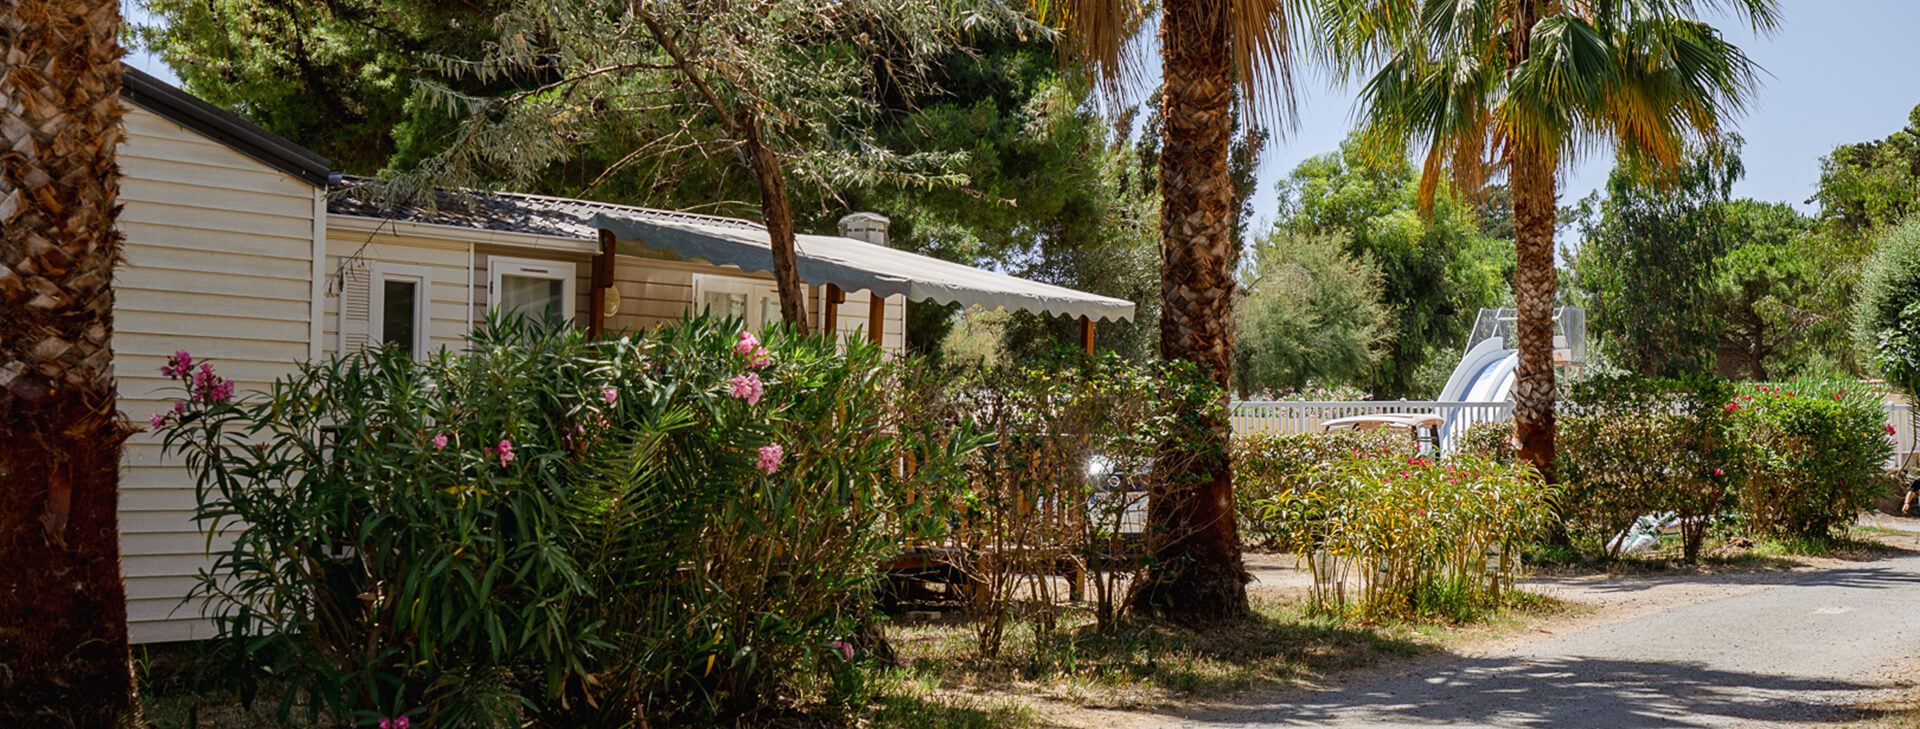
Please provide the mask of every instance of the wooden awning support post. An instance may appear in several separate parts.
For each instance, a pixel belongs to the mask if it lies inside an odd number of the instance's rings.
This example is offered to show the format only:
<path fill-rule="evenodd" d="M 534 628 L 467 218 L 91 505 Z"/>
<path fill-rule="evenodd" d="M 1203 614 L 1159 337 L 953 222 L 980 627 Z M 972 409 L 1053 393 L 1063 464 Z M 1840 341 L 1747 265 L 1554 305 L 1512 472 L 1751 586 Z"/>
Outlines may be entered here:
<path fill-rule="evenodd" d="M 587 329 L 589 337 L 595 339 L 600 338 L 605 332 L 605 321 L 607 317 L 607 291 L 613 287 L 616 238 L 612 232 L 607 230 L 599 230 L 600 251 L 592 260 L 590 283 L 590 311 Z"/>
<path fill-rule="evenodd" d="M 825 302 L 823 308 L 823 332 L 830 338 L 837 338 L 837 306 L 845 302 L 845 293 L 836 284 L 828 283 L 825 287 Z"/>
<path fill-rule="evenodd" d="M 1086 353 L 1093 354 L 1095 350 L 1094 323 L 1089 316 L 1083 316 L 1079 318 L 1080 328 L 1080 336 L 1082 347 Z"/>
<path fill-rule="evenodd" d="M 886 301 L 884 297 L 869 289 L 870 304 L 869 321 L 869 337 L 871 342 L 877 345 L 882 344 L 884 331 Z"/>

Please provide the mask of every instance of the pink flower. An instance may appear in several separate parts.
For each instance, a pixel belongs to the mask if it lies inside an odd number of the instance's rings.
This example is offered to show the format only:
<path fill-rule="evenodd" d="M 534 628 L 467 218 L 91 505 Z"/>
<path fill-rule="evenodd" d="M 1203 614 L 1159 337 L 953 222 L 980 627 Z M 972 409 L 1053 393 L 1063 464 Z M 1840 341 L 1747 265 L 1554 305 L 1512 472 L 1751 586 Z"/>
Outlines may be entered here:
<path fill-rule="evenodd" d="M 613 388 L 603 388 L 602 393 L 603 403 L 610 405 L 616 402 L 619 394 L 617 390 Z"/>
<path fill-rule="evenodd" d="M 500 460 L 501 466 L 504 467 L 515 458 L 513 447 L 510 440 L 503 438 L 497 445 L 486 449 L 487 454 L 497 456 Z"/>
<path fill-rule="evenodd" d="M 754 335 L 749 332 L 743 330 L 738 333 L 736 343 L 733 348 L 734 354 L 744 357 L 748 357 L 752 355 L 756 349 L 760 348 L 761 343 Z"/>
<path fill-rule="evenodd" d="M 730 393 L 733 397 L 745 399 L 749 405 L 756 405 L 764 394 L 764 386 L 756 373 L 748 373 L 730 378 Z"/>
<path fill-rule="evenodd" d="M 157 429 L 163 426 L 166 421 L 166 415 L 162 413 L 154 413 L 150 415 L 149 421 L 152 427 Z"/>
<path fill-rule="evenodd" d="M 1739 409 L 1739 405 L 1736 403 L 1728 403 L 1725 408 L 1728 411 L 1735 411 Z"/>
<path fill-rule="evenodd" d="M 1719 468 L 1714 468 L 1714 476 L 1723 476 L 1725 475 L 1723 470 Z"/>
<path fill-rule="evenodd" d="M 1402 470 L 1404 471 L 1400 471 L 1400 476 L 1405 477 L 1409 476 L 1409 472 Z"/>
<path fill-rule="evenodd" d="M 782 464 L 784 457 L 784 452 L 782 446 L 778 444 L 769 444 L 758 449 L 758 468 L 768 474 L 774 473 Z"/>
<path fill-rule="evenodd" d="M 770 353 L 763 346 L 756 347 L 750 356 L 747 366 L 752 369 L 758 369 L 767 365 L 770 361 Z"/>
<path fill-rule="evenodd" d="M 390 718 L 382 717 L 377 722 L 379 729 L 393 729 L 393 722 Z"/>
<path fill-rule="evenodd" d="M 1419 509 L 1418 512 L 1420 516 L 1426 516 L 1429 512 L 1425 509 Z"/>
<path fill-rule="evenodd" d="M 845 660 L 852 661 L 854 654 L 854 648 L 851 644 L 841 641 L 830 641 L 827 646 L 840 652 Z"/>
<path fill-rule="evenodd" d="M 191 370 L 192 358 L 190 354 L 183 350 L 178 350 L 168 358 L 168 363 L 160 369 L 163 376 L 176 377 L 185 375 Z"/>
<path fill-rule="evenodd" d="M 438 433 L 432 438 L 432 442 L 436 450 L 445 448 L 448 443 L 448 436 L 444 433 Z"/>
<path fill-rule="evenodd" d="M 1893 436 L 1897 435 L 1896 427 L 1891 424 L 1884 424 L 1883 427 L 1885 431 L 1889 436 Z"/>
<path fill-rule="evenodd" d="M 394 718 L 393 727 L 395 729 L 408 729 L 410 724 L 409 718 L 405 716 Z"/>

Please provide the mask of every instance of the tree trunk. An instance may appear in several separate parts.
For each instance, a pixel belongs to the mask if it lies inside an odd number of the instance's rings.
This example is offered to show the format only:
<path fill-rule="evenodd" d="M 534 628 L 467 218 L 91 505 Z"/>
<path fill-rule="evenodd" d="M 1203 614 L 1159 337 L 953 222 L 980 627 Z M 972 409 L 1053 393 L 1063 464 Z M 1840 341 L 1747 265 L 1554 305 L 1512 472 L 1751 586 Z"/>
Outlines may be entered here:
<path fill-rule="evenodd" d="M 1554 481 L 1555 431 L 1554 407 L 1555 375 L 1553 360 L 1553 309 L 1556 279 L 1553 242 L 1555 222 L 1555 155 L 1518 143 L 1513 151 L 1511 173 L 1513 184 L 1516 265 L 1515 297 L 1518 310 L 1517 331 L 1518 366 L 1513 391 L 1517 454 L 1520 459 L 1534 465 L 1550 482 Z"/>
<path fill-rule="evenodd" d="M 747 154 L 761 194 L 763 219 L 769 234 L 774 275 L 784 321 L 793 327 L 797 335 L 806 336 L 810 330 L 806 307 L 806 288 L 797 275 L 794 223 L 781 168 L 778 158 L 763 140 L 758 115 L 749 104 L 742 103 L 738 122 Z"/>
<path fill-rule="evenodd" d="M 122 240 L 114 225 L 118 180 L 114 149 L 121 139 L 119 5 L 115 0 L 0 0 L 0 203 L 0 443 L 0 612 L 0 727 L 118 727 L 138 722 L 129 654 L 117 527 L 117 486 L 120 445 L 130 431 L 116 410 L 110 343 L 113 299 L 111 280 Z"/>
<path fill-rule="evenodd" d="M 1191 361 L 1208 373 L 1224 392 L 1231 378 L 1231 314 L 1238 243 L 1231 236 L 1233 201 L 1229 164 L 1232 88 L 1229 72 L 1229 5 L 1223 0 L 1167 0 L 1162 9 L 1165 147 L 1160 157 L 1163 245 L 1161 355 Z M 1234 519 L 1231 472 L 1227 448 L 1230 429 L 1223 406 L 1200 415 L 1162 447 L 1149 507 L 1148 548 L 1154 559 L 1128 599 L 1134 611 L 1190 623 L 1237 616 L 1247 610 L 1244 567 Z"/>

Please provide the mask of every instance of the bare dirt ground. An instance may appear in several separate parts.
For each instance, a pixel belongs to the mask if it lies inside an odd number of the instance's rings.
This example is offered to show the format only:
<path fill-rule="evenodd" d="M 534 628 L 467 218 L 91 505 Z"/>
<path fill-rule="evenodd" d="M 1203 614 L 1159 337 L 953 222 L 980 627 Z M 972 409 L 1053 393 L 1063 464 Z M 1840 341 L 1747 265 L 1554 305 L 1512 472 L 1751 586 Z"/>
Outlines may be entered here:
<path fill-rule="evenodd" d="M 1920 550 L 1920 521 L 1883 516 L 1862 521 L 1888 549 L 1840 556 L 1755 559 L 1734 566 L 1618 574 L 1540 574 L 1522 581 L 1524 588 L 1577 606 L 1558 615 L 1452 634 L 1437 653 L 1337 675 L 1318 684 L 1252 690 L 1232 698 L 1152 712 L 1099 710 L 1060 706 L 1038 706 L 1049 721 L 1061 726 L 1117 729 L 1140 727 L 1417 726 L 1552 727 L 1798 727 L 1863 722 L 1860 726 L 1884 726 L 1920 682 Z M 1311 579 L 1288 556 L 1248 555 L 1256 590 L 1303 593 Z"/>

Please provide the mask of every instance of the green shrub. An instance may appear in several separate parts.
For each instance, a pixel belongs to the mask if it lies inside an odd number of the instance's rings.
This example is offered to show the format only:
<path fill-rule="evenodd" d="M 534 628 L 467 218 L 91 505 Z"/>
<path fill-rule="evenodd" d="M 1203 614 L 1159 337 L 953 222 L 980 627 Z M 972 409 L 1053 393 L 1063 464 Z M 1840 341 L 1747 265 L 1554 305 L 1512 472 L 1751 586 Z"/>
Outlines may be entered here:
<path fill-rule="evenodd" d="M 1855 308 L 1854 332 L 1857 340 L 1873 367 L 1877 369 L 1915 405 L 1909 412 L 1915 438 L 1920 438 L 1920 215 L 1881 234 L 1861 279 L 1860 296 Z"/>
<path fill-rule="evenodd" d="M 1743 452 L 1732 423 L 1738 407 L 1732 404 L 1733 388 L 1725 381 L 1708 378 L 1682 380 L 1620 376 L 1589 379 L 1575 387 L 1574 402 L 1559 421 L 1558 469 L 1567 490 L 1563 516 L 1573 537 L 1605 546 L 1608 557 L 1616 557 L 1624 540 L 1610 541 L 1642 514 L 1673 512 L 1680 526 L 1684 559 L 1696 562 L 1710 520 L 1731 507 L 1745 475 Z"/>
<path fill-rule="evenodd" d="M 950 375 L 948 419 L 968 418 L 991 440 L 969 461 L 966 487 L 947 493 L 953 525 L 944 545 L 964 548 L 954 559 L 978 589 L 971 591 L 980 653 L 998 654 L 1016 601 L 1033 597 L 1023 614 L 1039 637 L 1054 631 L 1058 616 L 1053 583 L 1032 576 L 1065 572 L 1091 576 L 1098 630 L 1114 628 L 1121 590 L 1132 569 L 1149 493 L 1157 482 L 1186 471 L 1187 456 L 1163 447 L 1169 433 L 1209 408 L 1221 408 L 1221 391 L 1189 363 L 1162 361 L 1133 363 L 1111 353 L 1097 357 L 1068 349 L 1007 366 L 964 369 Z"/>
<path fill-rule="evenodd" d="M 1515 450 L 1513 442 L 1514 426 L 1510 421 L 1486 421 L 1473 423 L 1459 436 L 1455 449 L 1460 452 L 1483 456 L 1504 463 L 1512 463 L 1515 457 Z"/>
<path fill-rule="evenodd" d="M 1269 504 L 1281 494 L 1302 489 L 1311 485 L 1314 469 L 1361 455 L 1385 457 L 1410 458 L 1418 454 L 1411 440 L 1404 432 L 1388 429 L 1348 430 L 1297 434 L 1259 433 L 1233 437 L 1234 491 L 1238 523 L 1243 539 L 1265 546 L 1275 546 L 1285 527 L 1273 520 Z"/>
<path fill-rule="evenodd" d="M 237 667 L 231 673 L 247 693 L 266 675 L 283 687 L 282 710 L 299 700 L 362 725 L 402 714 L 454 727 L 712 717 L 786 699 L 825 698 L 857 703 L 868 643 L 861 637 L 878 565 L 917 516 L 910 495 L 949 487 L 972 441 L 960 436 L 931 443 L 876 347 L 772 334 L 763 351 L 728 322 L 700 319 L 647 334 L 592 342 L 569 330 L 495 322 L 474 335 L 470 352 L 415 361 L 392 349 L 315 363 L 238 402 L 212 372 L 181 375 L 191 392 L 179 412 L 155 417 L 171 453 L 183 454 L 199 481 L 200 518 L 227 527 L 196 595 L 209 598 L 219 635 L 211 644 Z"/>
<path fill-rule="evenodd" d="M 1361 453 L 1309 470 L 1305 487 L 1280 492 L 1266 503 L 1267 518 L 1279 530 L 1278 542 L 1307 561 L 1316 578 L 1312 598 L 1316 609 L 1378 617 L 1437 612 L 1436 608 L 1465 608 L 1497 597 L 1503 586 L 1510 584 L 1521 546 L 1543 535 L 1552 522 L 1557 492 L 1531 466 L 1502 464 L 1480 455 L 1460 454 L 1439 462 L 1419 457 Z"/>
<path fill-rule="evenodd" d="M 1732 406 L 1737 408 L 1736 422 L 1748 449 L 1746 485 L 1740 503 L 1752 529 L 1763 535 L 1784 538 L 1827 539 L 1851 523 L 1883 493 L 1888 483 L 1881 467 L 1891 452 L 1880 397 L 1850 382 L 1808 380 L 1776 385 L 1744 385 Z"/>

